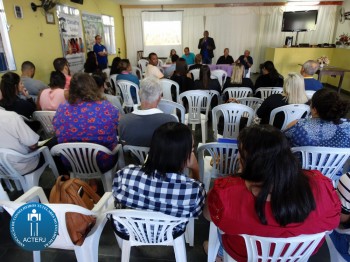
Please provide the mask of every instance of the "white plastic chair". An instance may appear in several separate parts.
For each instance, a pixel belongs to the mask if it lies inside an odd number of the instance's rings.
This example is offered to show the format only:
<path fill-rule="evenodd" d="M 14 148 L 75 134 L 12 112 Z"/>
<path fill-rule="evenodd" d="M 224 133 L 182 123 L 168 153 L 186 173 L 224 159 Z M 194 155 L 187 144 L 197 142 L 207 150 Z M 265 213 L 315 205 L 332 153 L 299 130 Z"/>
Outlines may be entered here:
<path fill-rule="evenodd" d="M 162 87 L 163 93 L 162 97 L 167 100 L 173 101 L 175 102 L 179 102 L 179 93 L 180 88 L 178 83 L 172 80 L 163 78 L 164 79 L 160 79 L 161 87 Z M 174 101 L 173 97 L 171 92 L 172 86 L 175 86 L 176 94 L 176 100 Z"/>
<path fill-rule="evenodd" d="M 220 84 L 222 90 L 223 87 L 223 85 L 226 81 L 227 77 L 227 72 L 223 70 L 219 69 L 217 69 L 212 71 L 211 70 L 211 75 L 216 77 L 218 80 Z"/>
<path fill-rule="evenodd" d="M 263 102 L 264 101 L 260 98 L 252 97 L 246 97 L 244 98 L 238 98 L 236 99 L 239 103 L 250 107 L 254 110 L 254 111 L 256 115 L 256 112 Z"/>
<path fill-rule="evenodd" d="M 223 94 L 227 93 L 229 99 L 232 98 L 238 99 L 239 98 L 246 98 L 252 95 L 253 92 L 251 88 L 247 87 L 228 87 L 230 88 L 226 88 L 223 92 Z"/>
<path fill-rule="evenodd" d="M 326 234 L 326 240 L 328 248 L 330 255 L 330 261 L 333 262 L 347 262 L 338 251 L 335 246 L 332 240 L 328 234 Z M 340 233 L 341 234 L 350 235 L 350 229 L 341 229 L 337 228 L 333 230 L 336 231 Z"/>
<path fill-rule="evenodd" d="M 117 79 L 116 84 L 119 88 L 121 91 L 123 98 L 123 105 L 124 109 L 126 107 L 133 108 L 135 111 L 141 103 L 140 101 L 139 94 L 139 86 L 134 83 L 130 81 L 124 80 L 118 80 Z M 132 98 L 131 93 L 131 87 L 134 87 L 136 90 L 136 95 L 137 103 L 135 104 Z"/>
<path fill-rule="evenodd" d="M 265 100 L 267 97 L 273 94 L 282 94 L 283 92 L 283 88 L 281 87 L 274 87 L 270 88 L 266 87 L 262 87 L 260 88 L 256 89 L 255 94 L 261 93 L 260 94 L 261 99 Z"/>
<path fill-rule="evenodd" d="M 327 232 L 328 231 L 319 233 L 305 235 L 301 235 L 294 237 L 283 238 L 265 237 L 243 234 L 239 234 L 244 238 L 247 252 L 247 261 L 273 262 L 278 261 L 307 261 L 317 247 L 321 240 L 323 239 Z M 218 228 L 212 221 L 210 224 L 210 231 L 208 247 L 208 261 L 215 261 L 215 258 L 220 245 L 218 237 Z M 224 251 L 223 262 L 232 262 L 236 261 Z M 219 232 L 224 234 L 224 232 Z"/>
<path fill-rule="evenodd" d="M 201 180 L 204 183 L 206 191 L 208 192 L 210 185 L 211 179 L 214 178 L 221 177 L 234 174 L 237 159 L 238 149 L 237 144 L 233 143 L 224 143 L 212 142 L 214 143 L 199 144 L 197 149 L 198 155 L 198 159 L 200 175 Z"/>
<path fill-rule="evenodd" d="M 164 64 L 164 62 L 160 59 L 158 59 L 158 64 L 157 65 L 158 67 L 162 67 Z"/>
<path fill-rule="evenodd" d="M 108 80 L 110 76 L 110 68 L 106 68 L 101 71 L 106 74 Z"/>
<path fill-rule="evenodd" d="M 116 81 L 117 81 L 116 79 L 118 75 L 119 74 L 112 74 L 114 75 L 110 75 L 109 80 L 110 84 L 111 83 L 113 89 L 114 87 L 115 93 L 116 95 L 120 96 L 120 90 L 117 86 Z"/>
<path fill-rule="evenodd" d="M 212 109 L 212 125 L 214 134 L 214 138 L 216 141 L 219 137 L 236 139 L 238 137 L 240 124 L 241 121 L 246 118 L 247 120 L 246 126 L 250 126 L 253 120 L 255 113 L 251 107 L 244 105 L 236 103 L 225 103 L 227 104 L 218 105 Z M 219 119 L 222 114 L 224 121 L 224 125 L 223 132 L 222 136 L 218 134 L 218 129 Z"/>
<path fill-rule="evenodd" d="M 140 59 L 137 64 L 138 66 L 141 70 L 144 75 L 147 66 L 149 62 L 147 61 L 149 60 L 144 59 Z"/>
<path fill-rule="evenodd" d="M 178 118 L 177 114 L 177 110 L 181 111 L 180 112 L 180 121 L 181 123 L 185 123 L 185 113 L 186 111 L 184 106 L 180 104 L 169 100 L 161 99 L 159 103 L 158 102 L 158 107 L 163 113 L 170 114 L 176 116 L 176 118 Z"/>
<path fill-rule="evenodd" d="M 118 144 L 112 152 L 107 148 L 101 145 L 92 143 L 63 143 L 55 146 L 51 149 L 51 155 L 61 155 L 65 157 L 69 163 L 71 167 L 70 178 L 76 178 L 87 179 L 98 178 L 102 180 L 103 185 L 105 192 L 112 192 L 112 180 L 115 173 L 118 167 L 121 168 L 125 166 L 123 153 L 121 144 Z M 117 160 L 113 168 L 104 173 L 100 169 L 97 162 L 97 155 L 101 152 L 113 156 L 117 155 Z"/>
<path fill-rule="evenodd" d="M 349 148 L 339 148 L 327 147 L 305 146 L 300 147 L 294 147 L 291 149 L 293 153 L 299 153 L 301 158 L 302 164 L 302 169 L 314 170 L 318 170 L 324 175 L 331 179 L 335 186 L 340 177 L 336 174 L 342 171 L 344 165 L 350 156 L 350 152 Z"/>
<path fill-rule="evenodd" d="M 143 79 L 143 75 L 141 69 L 139 67 L 133 66 L 132 67 L 132 73 L 140 79 L 140 80 Z"/>
<path fill-rule="evenodd" d="M 24 193 L 27 191 L 34 186 L 38 186 L 40 178 L 44 171 L 45 171 L 46 167 L 50 167 L 55 177 L 57 178 L 59 174 L 55 164 L 49 150 L 45 145 L 32 152 L 25 155 L 10 149 L 0 148 L 0 179 L 9 180 L 13 180 L 15 183 L 17 189 L 19 190 L 23 189 Z M 29 159 L 35 156 L 40 156 L 42 153 L 44 158 L 44 163 L 38 168 L 29 172 L 28 174 L 22 175 L 12 167 L 11 163 L 9 162 L 9 158 L 14 157 L 19 157 L 25 159 L 25 158 Z M 14 189 L 7 183 L 10 187 L 9 189 Z"/>
<path fill-rule="evenodd" d="M 56 111 L 35 111 L 33 114 L 33 118 L 38 121 L 39 121 L 42 127 L 46 138 L 49 138 L 54 136 L 55 134 L 54 127 L 53 129 L 52 121 L 55 115 Z"/>
<path fill-rule="evenodd" d="M 188 72 L 191 73 L 193 77 L 193 81 L 200 79 L 199 78 L 200 69 L 193 69 Z"/>
<path fill-rule="evenodd" d="M 115 223 L 120 223 L 126 228 L 129 235 L 129 240 L 123 240 L 115 234 L 120 248 L 122 249 L 122 262 L 128 262 L 130 258 L 130 251 L 132 246 L 168 246 L 172 245 L 174 247 L 175 257 L 177 262 L 183 262 L 187 261 L 186 251 L 184 238 L 184 234 L 174 239 L 172 234 L 175 227 L 188 221 L 188 218 L 179 218 L 171 216 L 158 212 L 142 210 L 137 210 L 126 209 L 122 210 L 115 210 L 107 212 L 113 219 Z"/>
<path fill-rule="evenodd" d="M 282 125 L 281 130 L 284 130 L 287 126 L 290 123 L 295 120 L 301 119 L 303 116 L 307 118 L 310 114 L 310 107 L 309 105 L 301 104 L 291 104 L 283 106 L 274 109 L 271 111 L 270 116 L 269 124 L 274 126 L 274 121 L 277 114 L 279 113 L 283 113 L 284 115 L 284 121 Z"/>
<path fill-rule="evenodd" d="M 194 130 L 196 124 L 201 124 L 202 138 L 202 142 L 205 143 L 207 136 L 207 129 L 208 113 L 210 105 L 211 100 L 211 96 L 208 92 L 200 90 L 190 90 L 192 91 L 187 91 L 180 94 L 179 99 L 182 104 L 185 97 L 188 102 L 188 113 L 185 114 L 185 124 L 192 124 L 192 130 Z M 204 114 L 201 113 L 202 107 L 204 104 L 203 100 L 207 101 L 205 112 Z"/>
<path fill-rule="evenodd" d="M 138 159 L 139 163 L 137 164 L 144 164 L 150 149 L 149 147 L 134 146 L 130 145 L 124 145 L 123 147 L 123 151 L 126 152 L 131 152 L 133 156 L 134 156 Z"/>
<path fill-rule="evenodd" d="M 312 90 L 305 90 L 305 92 L 307 96 L 307 97 L 310 101 L 312 97 L 316 91 Z"/>
<path fill-rule="evenodd" d="M 102 231 L 107 220 L 104 212 L 113 208 L 113 200 L 111 192 L 106 192 L 100 200 L 91 211 L 78 205 L 66 204 L 49 204 L 49 203 L 42 188 L 35 186 L 14 201 L 0 201 L 0 205 L 12 216 L 16 210 L 34 198 L 39 197 L 41 203 L 49 207 L 55 214 L 57 218 L 59 227 L 57 236 L 53 243 L 48 248 L 56 248 L 68 250 L 74 250 L 78 262 L 98 262 L 98 249 L 99 241 Z M 86 237 L 83 244 L 79 246 L 74 245 L 70 238 L 66 224 L 66 213 L 70 212 L 79 213 L 86 215 L 91 215 L 96 216 L 96 223 Z M 33 258 L 34 262 L 40 262 L 40 251 L 33 251 Z"/>

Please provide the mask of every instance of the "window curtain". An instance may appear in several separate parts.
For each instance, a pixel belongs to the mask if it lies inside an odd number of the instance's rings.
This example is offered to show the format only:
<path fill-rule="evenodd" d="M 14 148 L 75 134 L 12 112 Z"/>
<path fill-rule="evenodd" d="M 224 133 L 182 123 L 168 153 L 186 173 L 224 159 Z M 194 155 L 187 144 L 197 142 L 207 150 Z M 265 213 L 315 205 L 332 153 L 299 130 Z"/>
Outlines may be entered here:
<path fill-rule="evenodd" d="M 195 54 L 199 53 L 198 47 L 198 43 L 200 38 L 203 37 L 204 27 L 204 8 L 188 8 L 190 9 L 185 9 L 183 15 L 183 22 L 182 26 L 183 30 L 183 50 L 185 47 L 189 47 L 190 51 L 191 52 Z M 178 55 L 181 57 L 183 53 L 182 53 Z"/>
<path fill-rule="evenodd" d="M 129 60 L 132 65 L 137 65 L 137 51 L 143 50 L 143 42 L 142 38 L 143 32 L 142 33 L 141 9 L 123 9 L 124 23 L 124 28 L 126 45 L 127 49 L 126 56 Z"/>

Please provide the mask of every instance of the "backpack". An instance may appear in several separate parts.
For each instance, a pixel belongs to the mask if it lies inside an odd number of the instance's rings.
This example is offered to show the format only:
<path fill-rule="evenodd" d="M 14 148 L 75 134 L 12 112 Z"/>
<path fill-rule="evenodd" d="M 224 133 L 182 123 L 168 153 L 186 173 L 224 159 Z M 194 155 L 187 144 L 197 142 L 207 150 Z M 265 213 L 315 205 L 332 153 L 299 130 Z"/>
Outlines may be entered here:
<path fill-rule="evenodd" d="M 67 176 L 59 176 L 57 180 L 50 193 L 49 202 L 52 203 L 56 203 L 73 204 L 81 206 L 90 210 L 93 208 L 94 204 L 98 202 L 100 198 L 87 183 L 77 178 L 73 178 L 71 179 Z M 72 212 L 66 212 L 66 224 L 69 235 L 72 241 L 76 245 L 81 246 L 83 243 L 86 237 L 96 223 L 96 217 Z"/>

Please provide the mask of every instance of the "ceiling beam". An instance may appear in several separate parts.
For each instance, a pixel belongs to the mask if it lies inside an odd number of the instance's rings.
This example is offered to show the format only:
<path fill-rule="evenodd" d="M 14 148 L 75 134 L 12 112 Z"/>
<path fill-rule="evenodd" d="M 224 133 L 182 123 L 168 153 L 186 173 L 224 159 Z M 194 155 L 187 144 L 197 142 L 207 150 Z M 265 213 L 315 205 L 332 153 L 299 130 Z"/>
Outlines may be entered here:
<path fill-rule="evenodd" d="M 192 8 L 198 8 L 219 7 L 234 7 L 255 6 L 283 6 L 287 5 L 287 2 L 251 2 L 249 3 L 242 3 L 220 4 L 178 4 L 170 5 L 172 4 L 162 5 L 121 5 L 121 8 L 130 9 L 136 8 L 141 9 L 139 8 L 146 9 L 161 9 Z M 335 5 L 339 6 L 343 5 L 343 1 L 319 1 L 321 2 L 315 6 Z M 302 5 L 304 5 L 308 2 L 303 1 L 306 3 Z"/>

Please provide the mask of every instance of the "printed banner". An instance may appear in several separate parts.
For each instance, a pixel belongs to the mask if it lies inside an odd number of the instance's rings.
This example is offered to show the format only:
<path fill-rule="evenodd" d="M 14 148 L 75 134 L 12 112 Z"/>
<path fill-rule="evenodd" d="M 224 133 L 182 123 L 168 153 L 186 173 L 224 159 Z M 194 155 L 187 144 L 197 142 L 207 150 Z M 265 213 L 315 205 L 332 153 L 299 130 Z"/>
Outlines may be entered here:
<path fill-rule="evenodd" d="M 82 13 L 82 20 L 85 38 L 87 52 L 89 51 L 93 51 L 93 47 L 95 43 L 95 36 L 98 35 L 104 36 L 103 31 L 103 26 L 102 19 L 101 15 L 97 15 L 85 13 Z"/>
<path fill-rule="evenodd" d="M 85 57 L 85 50 L 82 31 L 82 26 L 78 9 L 73 8 L 66 6 L 62 6 L 58 5 L 57 8 L 57 13 L 60 29 L 60 33 L 64 57 L 68 60 L 70 66 L 71 74 L 82 71 L 84 69 Z"/>

